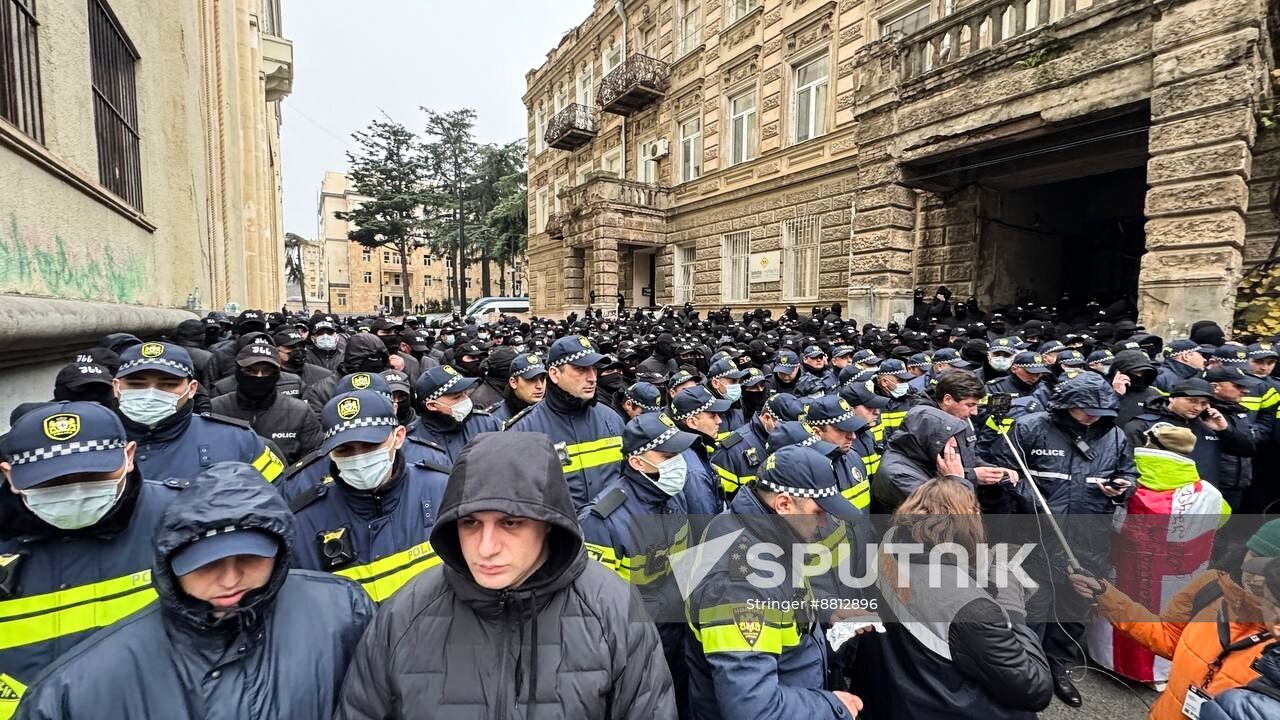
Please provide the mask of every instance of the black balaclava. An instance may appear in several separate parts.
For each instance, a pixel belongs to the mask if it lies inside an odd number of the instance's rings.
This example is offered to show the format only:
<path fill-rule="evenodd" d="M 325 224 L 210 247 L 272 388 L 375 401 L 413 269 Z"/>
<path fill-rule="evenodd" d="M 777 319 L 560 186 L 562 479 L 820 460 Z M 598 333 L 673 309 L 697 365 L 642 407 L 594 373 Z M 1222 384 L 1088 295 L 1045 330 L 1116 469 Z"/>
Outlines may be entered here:
<path fill-rule="evenodd" d="M 250 375 L 242 368 L 237 368 L 235 373 L 237 385 L 236 392 L 243 404 L 249 407 L 260 408 L 270 406 L 274 401 L 277 385 L 281 375 L 278 370 L 262 377 Z"/>
<path fill-rule="evenodd" d="M 288 348 L 288 353 L 285 361 L 283 364 L 283 369 L 289 372 L 297 374 L 304 370 L 305 366 L 305 344 L 299 344 Z"/>

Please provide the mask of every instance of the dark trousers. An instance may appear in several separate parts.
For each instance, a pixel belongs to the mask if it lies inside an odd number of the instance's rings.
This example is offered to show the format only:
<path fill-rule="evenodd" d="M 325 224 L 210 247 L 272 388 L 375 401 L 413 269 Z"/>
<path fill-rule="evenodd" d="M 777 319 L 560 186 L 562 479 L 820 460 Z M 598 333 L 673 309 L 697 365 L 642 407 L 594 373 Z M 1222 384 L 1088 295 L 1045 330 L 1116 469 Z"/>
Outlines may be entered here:
<path fill-rule="evenodd" d="M 1047 559 L 1045 549 L 1038 546 L 1023 566 L 1039 587 L 1026 600 L 1027 622 L 1039 636 L 1051 669 L 1055 674 L 1080 663 L 1083 658 L 1085 624 L 1090 612 L 1090 603 L 1076 593 L 1067 578 L 1066 560 L 1059 555 L 1052 560 Z"/>

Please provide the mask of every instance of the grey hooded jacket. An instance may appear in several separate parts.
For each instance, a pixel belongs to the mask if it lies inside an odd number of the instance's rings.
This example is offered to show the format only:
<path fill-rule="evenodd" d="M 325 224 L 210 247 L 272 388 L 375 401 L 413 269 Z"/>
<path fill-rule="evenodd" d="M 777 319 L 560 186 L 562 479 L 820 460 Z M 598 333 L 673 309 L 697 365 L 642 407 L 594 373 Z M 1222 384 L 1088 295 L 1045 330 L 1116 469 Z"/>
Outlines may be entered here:
<path fill-rule="evenodd" d="M 648 619 L 636 593 L 604 566 L 588 560 L 558 457 L 546 436 L 536 433 L 505 432 L 480 435 L 463 450 L 452 471 L 430 542 L 444 564 L 424 572 L 384 604 L 361 643 L 344 686 L 336 719 L 345 720 L 396 718 L 430 718 L 437 720 L 496 718 L 668 720 L 676 716 L 672 683 L 655 625 Z M 459 545 L 458 520 L 486 510 L 535 519 L 549 524 L 547 557 L 542 567 L 516 588 L 488 590 L 475 582 Z"/>

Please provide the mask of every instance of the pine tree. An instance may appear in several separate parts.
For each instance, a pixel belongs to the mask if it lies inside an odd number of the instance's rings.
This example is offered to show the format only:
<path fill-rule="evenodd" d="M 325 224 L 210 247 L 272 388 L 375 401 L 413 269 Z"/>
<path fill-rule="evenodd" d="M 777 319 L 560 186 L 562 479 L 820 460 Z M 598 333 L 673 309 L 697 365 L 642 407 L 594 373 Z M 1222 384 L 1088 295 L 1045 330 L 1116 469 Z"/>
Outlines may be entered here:
<path fill-rule="evenodd" d="M 473 135 L 476 112 L 468 108 L 442 113 L 422 107 L 427 116 L 425 132 L 427 139 L 424 148 L 430 189 L 429 212 L 431 229 L 429 243 L 434 253 L 455 257 L 456 298 L 461 311 L 467 308 L 466 277 L 467 264 L 473 259 L 467 239 L 477 232 L 476 204 L 471 188 L 479 154 Z"/>

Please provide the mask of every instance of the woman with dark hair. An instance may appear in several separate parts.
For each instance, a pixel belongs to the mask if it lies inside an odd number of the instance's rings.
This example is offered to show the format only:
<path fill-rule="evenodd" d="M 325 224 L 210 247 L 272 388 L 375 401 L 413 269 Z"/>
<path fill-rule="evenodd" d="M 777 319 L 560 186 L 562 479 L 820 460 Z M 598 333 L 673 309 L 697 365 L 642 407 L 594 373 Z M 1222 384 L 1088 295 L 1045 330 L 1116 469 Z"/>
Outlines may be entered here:
<path fill-rule="evenodd" d="M 855 691 L 878 718 L 931 719 L 970 718 L 1031 720 L 1050 703 L 1053 691 L 1051 671 L 1035 632 L 1026 625 L 1022 588 L 1007 574 L 1009 587 L 992 587 L 988 576 L 999 577 L 1000 572 L 979 571 L 978 567 L 998 568 L 997 560 L 979 563 L 978 558 L 986 553 L 985 532 L 976 496 L 967 484 L 955 478 L 938 477 L 917 487 L 898 509 L 882 544 L 877 587 L 885 602 L 879 611 L 888 632 L 861 639 L 854 673 Z M 922 549 L 918 552 L 902 552 L 912 544 Z"/>

